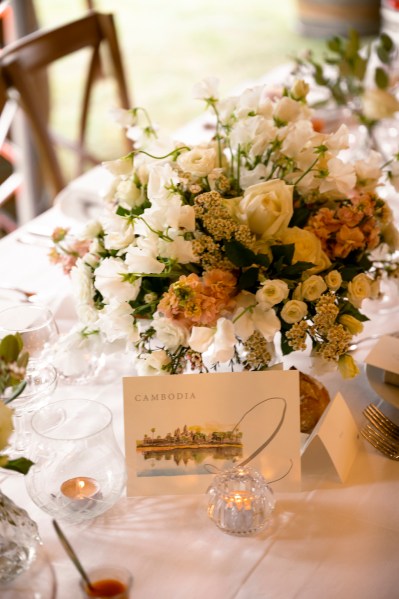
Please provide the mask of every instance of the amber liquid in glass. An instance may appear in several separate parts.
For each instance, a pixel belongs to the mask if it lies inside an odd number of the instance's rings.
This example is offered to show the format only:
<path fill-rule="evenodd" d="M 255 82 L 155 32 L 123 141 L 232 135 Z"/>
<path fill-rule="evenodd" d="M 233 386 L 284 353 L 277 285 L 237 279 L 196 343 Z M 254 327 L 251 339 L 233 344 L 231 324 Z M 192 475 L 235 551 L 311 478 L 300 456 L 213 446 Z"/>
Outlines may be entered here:
<path fill-rule="evenodd" d="M 102 598 L 118 596 L 122 599 L 128 599 L 127 595 L 123 594 L 127 591 L 126 585 L 117 580 L 111 579 L 105 579 L 104 580 L 100 580 L 91 583 L 92 589 L 86 587 L 85 591 L 88 597 Z"/>

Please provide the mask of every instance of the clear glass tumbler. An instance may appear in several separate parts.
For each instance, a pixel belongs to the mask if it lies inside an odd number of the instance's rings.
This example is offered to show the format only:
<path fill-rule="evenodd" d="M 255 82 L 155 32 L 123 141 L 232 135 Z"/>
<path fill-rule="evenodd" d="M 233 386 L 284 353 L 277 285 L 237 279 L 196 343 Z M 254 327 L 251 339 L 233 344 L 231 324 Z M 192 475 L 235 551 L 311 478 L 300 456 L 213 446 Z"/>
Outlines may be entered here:
<path fill-rule="evenodd" d="M 32 416 L 32 443 L 31 458 L 34 462 L 26 478 L 26 484 L 29 495 L 39 507 L 57 519 L 72 523 L 78 523 L 95 517 L 109 509 L 119 498 L 125 485 L 126 473 L 124 457 L 116 441 L 112 426 L 112 413 L 106 406 L 96 401 L 85 399 L 69 399 L 55 402 L 46 406 Z"/>

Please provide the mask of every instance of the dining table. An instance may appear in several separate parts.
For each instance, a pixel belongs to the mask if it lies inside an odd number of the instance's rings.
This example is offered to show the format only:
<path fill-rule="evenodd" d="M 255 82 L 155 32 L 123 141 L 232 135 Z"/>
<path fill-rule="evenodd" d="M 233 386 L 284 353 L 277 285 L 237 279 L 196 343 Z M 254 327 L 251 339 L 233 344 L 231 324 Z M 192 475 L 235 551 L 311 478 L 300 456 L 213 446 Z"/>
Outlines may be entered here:
<path fill-rule="evenodd" d="M 329 461 L 316 470 L 303 463 L 300 488 L 295 491 L 275 492 L 276 506 L 267 528 L 257 536 L 242 537 L 225 534 L 208 518 L 206 493 L 191 495 L 122 496 L 109 510 L 94 519 L 78 524 L 59 523 L 86 568 L 107 564 L 124 566 L 130 570 L 134 579 L 131 597 L 137 599 L 333 599 L 393 599 L 399 596 L 399 461 L 387 458 L 361 437 L 359 432 L 358 450 L 348 474 L 342 481 Z M 61 332 L 68 330 L 77 320 L 69 277 L 49 261 L 50 235 L 55 227 L 60 226 L 79 232 L 88 218 L 95 216 L 100 197 L 110 183 L 110 174 L 99 165 L 70 183 L 50 209 L 0 240 L 0 308 L 22 300 L 44 304 L 51 309 Z M 372 336 L 392 333 L 399 322 L 398 297 L 388 308 L 369 301 L 369 318 L 359 339 L 364 339 L 353 352 L 361 373 L 353 379 L 344 379 L 336 372 L 329 372 L 320 377 L 332 398 L 341 393 L 359 430 L 365 424 L 364 407 L 373 402 L 399 424 L 399 408 L 378 395 L 371 384 L 363 360 L 376 340 Z M 1 473 L 1 490 L 19 506 L 25 508 L 38 526 L 43 547 L 54 570 L 57 583 L 57 599 L 79 597 L 79 575 L 56 536 L 50 515 L 38 508 L 28 495 L 23 475 Z M 108 406 L 112 412 L 114 432 L 120 448 L 124 452 L 123 397 L 122 377 L 129 374 L 129 360 L 124 361 L 125 373 L 113 355 L 108 355 L 106 364 L 96 378 L 84 384 L 70 384 L 60 381 L 50 400 L 77 398 L 93 399 Z M 305 355 L 292 358 L 299 369 L 308 369 L 309 358 Z M 30 292 L 29 299 L 16 289 Z"/>

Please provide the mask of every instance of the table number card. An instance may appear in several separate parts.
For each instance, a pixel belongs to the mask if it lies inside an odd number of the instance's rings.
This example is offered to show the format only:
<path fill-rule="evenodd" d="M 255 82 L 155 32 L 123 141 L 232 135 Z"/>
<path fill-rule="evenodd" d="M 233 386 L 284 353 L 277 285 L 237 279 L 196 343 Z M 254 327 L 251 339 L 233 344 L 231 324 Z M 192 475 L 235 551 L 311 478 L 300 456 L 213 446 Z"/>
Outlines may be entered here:
<path fill-rule="evenodd" d="M 311 468 L 314 472 L 319 467 L 324 471 L 328 460 L 342 483 L 346 480 L 360 445 L 359 431 L 348 407 L 342 395 L 338 393 L 322 417 L 307 441 L 302 452 L 302 466 Z"/>
<path fill-rule="evenodd" d="M 290 473 L 272 486 L 277 490 L 294 490 L 299 487 L 300 473 L 299 377 L 297 371 L 268 371 L 258 372 L 222 373 L 143 377 L 127 377 L 123 378 L 124 404 L 125 443 L 128 476 L 127 495 L 153 495 L 191 493 L 204 493 L 212 480 L 215 472 L 236 465 L 253 456 L 249 464 L 262 473 L 269 482 Z"/>

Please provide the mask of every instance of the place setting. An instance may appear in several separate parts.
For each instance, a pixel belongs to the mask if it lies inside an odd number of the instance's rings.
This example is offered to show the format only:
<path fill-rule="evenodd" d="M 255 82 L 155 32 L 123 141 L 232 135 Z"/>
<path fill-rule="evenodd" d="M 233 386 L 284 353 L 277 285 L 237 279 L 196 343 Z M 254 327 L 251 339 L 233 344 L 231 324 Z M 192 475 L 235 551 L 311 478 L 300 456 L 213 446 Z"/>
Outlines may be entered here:
<path fill-rule="evenodd" d="M 385 31 L 365 46 L 355 30 L 326 42 L 327 59 L 298 55 L 284 81 L 273 81 L 273 73 L 230 95 L 222 93 L 219 79 L 209 76 L 193 84 L 192 97 L 205 115 L 172 135 L 152 120 L 149 110 L 135 105 L 114 110 L 115 126 L 124 134 L 127 150 L 65 183 L 56 167 L 52 170 L 53 202 L 43 215 L 43 256 L 29 268 L 29 244 L 19 243 L 36 219 L 5 239 L 9 264 L 1 263 L 4 284 L 0 289 L 0 595 L 6 599 L 66 599 L 70 596 L 122 599 L 226 597 L 317 597 L 325 592 L 325 581 L 340 572 L 339 595 L 370 598 L 377 584 L 383 598 L 390 599 L 396 586 L 393 565 L 399 529 L 396 504 L 399 452 L 399 337 L 394 324 L 399 305 L 398 270 L 398 231 L 399 149 L 393 150 L 394 134 L 385 139 L 399 112 L 397 86 L 392 79 L 398 55 L 394 41 Z M 105 36 L 119 80 L 118 91 L 127 104 L 112 16 L 92 10 L 69 26 Z M 71 33 L 65 24 L 45 34 L 54 46 Z M 98 61 L 97 47 L 91 72 L 102 73 Z"/>

